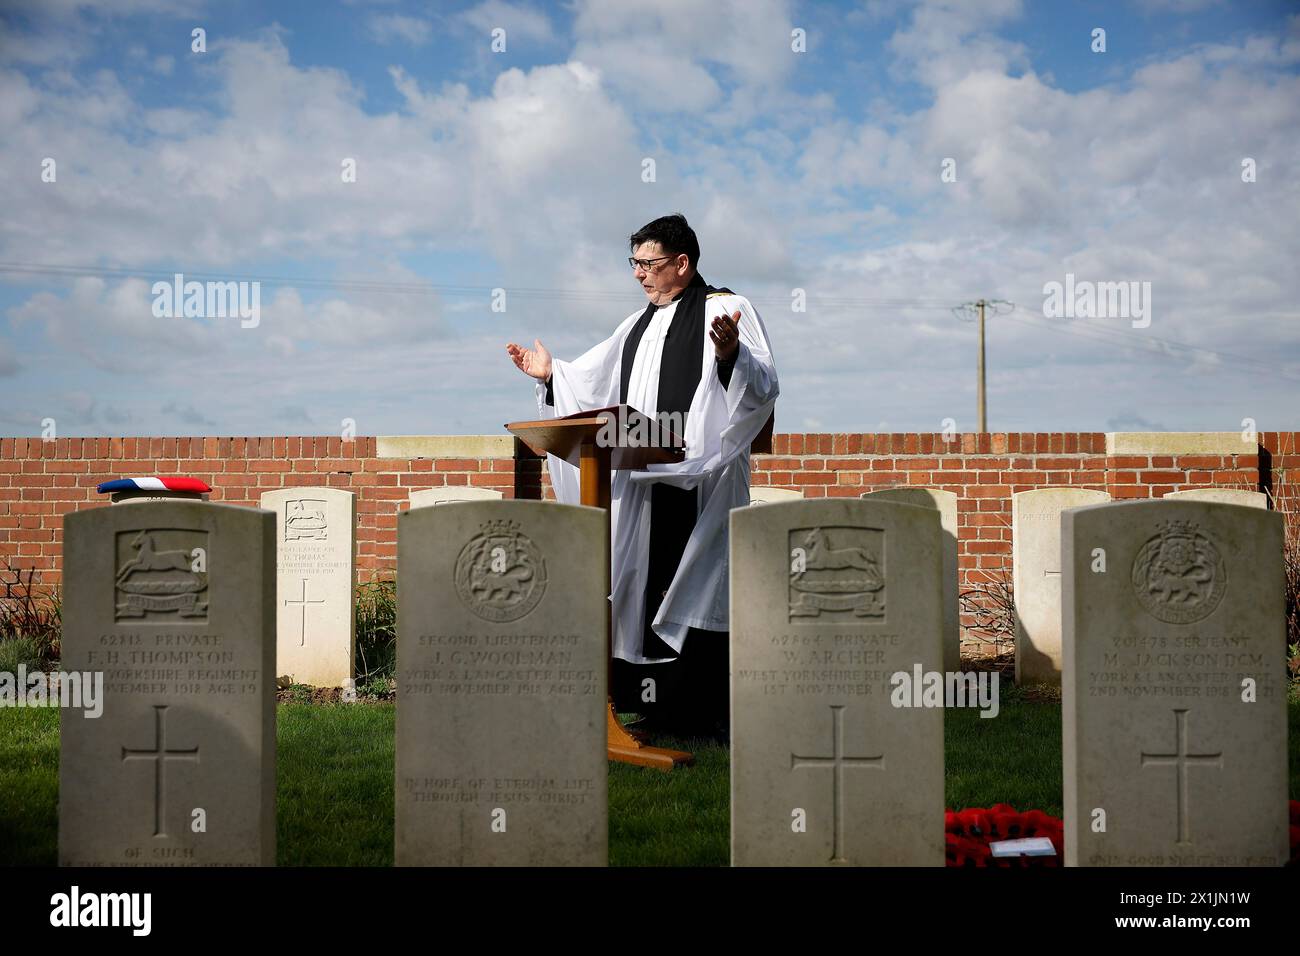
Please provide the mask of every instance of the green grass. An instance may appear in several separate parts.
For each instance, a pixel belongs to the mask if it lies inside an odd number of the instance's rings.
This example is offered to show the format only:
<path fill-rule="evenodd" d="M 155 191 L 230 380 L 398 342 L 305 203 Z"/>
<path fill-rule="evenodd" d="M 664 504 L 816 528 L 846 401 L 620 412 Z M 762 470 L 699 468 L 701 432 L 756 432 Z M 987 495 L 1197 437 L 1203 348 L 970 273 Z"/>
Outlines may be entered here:
<path fill-rule="evenodd" d="M 0 710 L 0 864 L 27 865 L 55 865 L 57 858 L 57 825 L 59 714 L 55 709 L 4 709 Z"/>
<path fill-rule="evenodd" d="M 610 859 L 611 866 L 723 866 L 729 861 L 729 751 L 716 742 L 672 737 L 652 737 L 649 742 L 655 746 L 688 751 L 696 758 L 693 766 L 678 768 L 670 772 L 611 763 L 609 771 Z"/>
<path fill-rule="evenodd" d="M 945 711 L 945 806 L 950 809 L 990 806 L 995 803 L 1006 803 L 1021 811 L 1037 809 L 1058 818 L 1062 815 L 1061 709 L 1058 702 L 1017 702 L 1015 688 L 1002 694 L 997 718 L 981 718 L 976 708 L 953 708 Z"/>
<path fill-rule="evenodd" d="M 277 859 L 281 866 L 391 866 L 393 858 L 394 742 L 395 706 L 391 704 L 369 705 L 345 704 L 280 704 L 277 709 Z"/>
<path fill-rule="evenodd" d="M 347 705 L 286 703 L 278 706 L 278 862 L 282 865 L 390 866 L 392 862 L 393 816 L 394 704 L 388 703 Z M 668 773 L 612 763 L 609 776 L 611 865 L 724 866 L 728 860 L 728 750 L 716 744 L 655 737 L 652 744 L 693 751 L 697 764 Z M 945 711 L 946 806 L 955 809 L 1005 802 L 1020 810 L 1035 808 L 1061 816 L 1060 707 L 1055 703 L 1020 700 L 1014 691 L 1003 696 L 1000 716 L 995 720 L 980 719 L 977 710 Z M 58 714 L 52 709 L 0 709 L 0 864 L 53 865 L 57 858 Z M 1300 701 L 1289 704 L 1290 795 L 1300 794 Z"/>

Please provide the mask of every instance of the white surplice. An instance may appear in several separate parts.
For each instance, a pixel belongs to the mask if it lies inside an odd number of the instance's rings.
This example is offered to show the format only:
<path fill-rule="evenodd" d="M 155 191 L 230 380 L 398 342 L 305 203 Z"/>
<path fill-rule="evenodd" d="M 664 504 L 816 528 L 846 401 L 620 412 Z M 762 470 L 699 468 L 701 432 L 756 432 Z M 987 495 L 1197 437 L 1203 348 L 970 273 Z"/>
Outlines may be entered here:
<path fill-rule="evenodd" d="M 706 298 L 704 321 L 711 327 L 712 317 L 740 312 L 740 345 L 728 387 L 724 389 L 717 375 L 714 345 L 706 332 L 703 338 L 702 375 L 686 415 L 686 455 L 682 462 L 646 466 L 644 471 L 614 471 L 611 490 L 612 620 L 614 656 L 633 663 L 654 663 L 665 658 L 646 658 L 642 653 L 651 510 L 651 483 L 660 481 L 684 488 L 697 488 L 698 517 L 666 596 L 652 624 L 655 633 L 680 653 L 689 627 L 718 631 L 729 630 L 728 522 L 730 509 L 749 505 L 750 446 L 772 412 L 780 388 L 763 320 L 745 297 L 716 292 Z M 572 362 L 552 358 L 553 407 L 545 404 L 546 386 L 536 385 L 539 415 L 547 419 L 618 404 L 624 341 L 645 310 L 638 310 L 621 323 L 613 335 Z M 663 341 L 681 300 L 656 309 L 638 346 L 627 393 L 627 405 L 655 417 Z M 580 504 L 578 468 L 548 454 L 548 469 L 558 502 Z"/>

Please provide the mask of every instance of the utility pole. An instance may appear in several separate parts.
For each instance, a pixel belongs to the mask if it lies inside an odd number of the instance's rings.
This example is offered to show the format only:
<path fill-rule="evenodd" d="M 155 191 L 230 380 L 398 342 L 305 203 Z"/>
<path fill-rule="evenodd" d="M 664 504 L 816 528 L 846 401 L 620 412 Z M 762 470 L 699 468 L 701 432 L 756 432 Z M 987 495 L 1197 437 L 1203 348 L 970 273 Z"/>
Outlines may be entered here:
<path fill-rule="evenodd" d="M 978 432 L 982 434 L 987 432 L 985 326 L 986 307 L 995 314 L 1007 312 L 1014 308 L 1014 304 L 1005 300 L 989 300 L 981 299 L 974 302 L 969 302 L 957 307 L 953 311 L 959 318 L 970 315 L 972 310 L 976 313 L 978 324 L 977 388 L 977 408 Z"/>
<path fill-rule="evenodd" d="M 982 434 L 987 432 L 986 397 L 985 351 L 985 300 L 981 299 L 975 303 L 978 311 L 978 326 L 977 401 L 978 431 Z"/>

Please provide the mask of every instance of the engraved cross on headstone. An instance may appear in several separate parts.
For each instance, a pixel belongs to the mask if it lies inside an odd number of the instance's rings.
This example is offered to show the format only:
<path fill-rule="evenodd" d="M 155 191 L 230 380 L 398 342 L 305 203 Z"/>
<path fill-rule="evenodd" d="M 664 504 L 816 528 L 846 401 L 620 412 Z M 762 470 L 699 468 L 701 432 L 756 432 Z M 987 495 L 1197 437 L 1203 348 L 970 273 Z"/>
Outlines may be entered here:
<path fill-rule="evenodd" d="M 310 600 L 306 599 L 307 582 L 307 578 L 301 578 L 301 598 L 296 600 L 285 598 L 285 605 L 295 604 L 300 606 L 300 646 L 305 646 L 305 627 L 306 605 L 312 604 L 326 603 L 324 599 L 318 599 Z"/>
<path fill-rule="evenodd" d="M 155 783 L 155 837 L 166 837 L 163 827 L 165 820 L 165 760 L 175 760 L 199 762 L 199 747 L 181 750 L 167 750 L 165 744 L 165 713 L 168 707 L 164 705 L 155 705 L 155 746 L 153 750 L 133 750 L 122 747 L 122 761 L 147 759 L 154 761 Z"/>
<path fill-rule="evenodd" d="M 1187 710 L 1175 709 L 1176 729 L 1176 751 L 1171 754 L 1155 754 L 1141 753 L 1141 767 L 1172 765 L 1177 766 L 1177 823 L 1178 833 L 1177 844 L 1190 844 L 1189 796 L 1187 770 L 1189 764 L 1213 765 L 1222 770 L 1222 752 L 1210 754 L 1190 754 L 1187 750 Z"/>
<path fill-rule="evenodd" d="M 843 822 L 844 800 L 842 794 L 843 779 L 842 770 L 845 766 L 857 766 L 884 770 L 884 754 L 873 757 L 850 757 L 843 754 L 843 730 L 842 719 L 843 705 L 831 705 L 833 716 L 833 751 L 831 757 L 807 757 L 791 754 L 791 769 L 831 767 L 833 771 L 833 850 L 832 863 L 847 862 L 843 855 Z"/>

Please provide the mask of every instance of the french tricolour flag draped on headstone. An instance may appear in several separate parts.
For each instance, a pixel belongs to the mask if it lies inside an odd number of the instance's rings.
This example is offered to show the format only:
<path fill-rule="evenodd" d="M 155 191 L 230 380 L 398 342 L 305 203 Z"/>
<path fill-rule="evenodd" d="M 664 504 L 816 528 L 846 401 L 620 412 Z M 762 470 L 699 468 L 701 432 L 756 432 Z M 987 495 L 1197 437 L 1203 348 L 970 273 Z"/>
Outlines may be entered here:
<path fill-rule="evenodd" d="M 101 483 L 97 487 L 97 492 L 101 494 L 133 490 L 147 490 L 154 491 L 163 490 L 206 493 L 213 489 L 205 482 L 196 478 L 180 476 L 165 476 L 161 477 L 141 477 L 117 479 Z"/>

